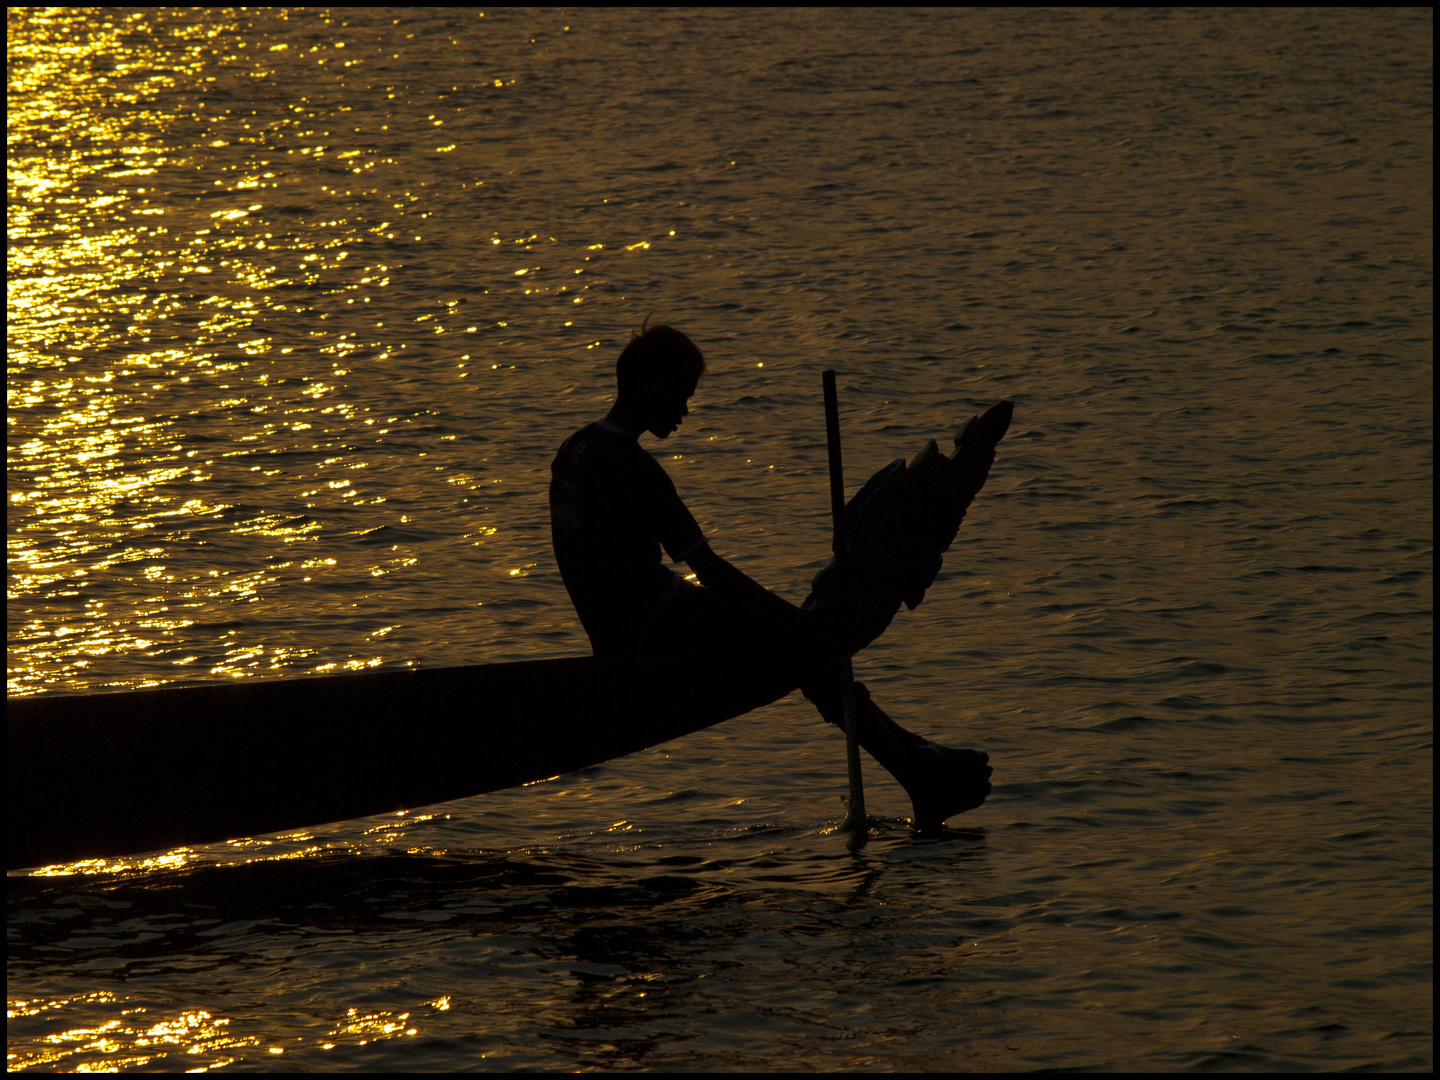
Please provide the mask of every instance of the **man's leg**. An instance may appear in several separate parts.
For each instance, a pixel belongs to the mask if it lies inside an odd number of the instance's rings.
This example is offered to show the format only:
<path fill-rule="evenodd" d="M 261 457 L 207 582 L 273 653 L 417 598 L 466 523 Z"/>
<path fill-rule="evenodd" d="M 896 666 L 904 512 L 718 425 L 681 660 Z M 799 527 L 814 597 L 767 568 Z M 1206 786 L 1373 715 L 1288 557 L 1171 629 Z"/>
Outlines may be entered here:
<path fill-rule="evenodd" d="M 991 791 L 988 755 L 975 750 L 946 748 L 905 729 L 874 703 L 863 683 L 853 683 L 857 743 L 900 783 L 912 800 L 914 826 L 922 832 L 935 831 L 949 817 L 980 806 Z M 831 666 L 811 672 L 801 690 L 827 721 L 845 730 L 839 667 Z"/>
<path fill-rule="evenodd" d="M 836 644 L 850 633 L 846 614 L 828 603 L 802 610 L 772 592 L 765 597 L 763 610 L 684 582 L 680 590 L 667 604 L 654 639 L 656 648 L 680 651 L 758 653 L 770 661 L 782 656 L 801 678 L 801 690 L 826 720 L 844 730 L 841 672 Z M 978 751 L 949 749 L 904 729 L 874 703 L 862 684 L 855 684 L 858 744 L 898 781 L 911 797 L 916 827 L 924 832 L 935 829 L 948 817 L 979 806 L 990 793 L 988 756 Z"/>

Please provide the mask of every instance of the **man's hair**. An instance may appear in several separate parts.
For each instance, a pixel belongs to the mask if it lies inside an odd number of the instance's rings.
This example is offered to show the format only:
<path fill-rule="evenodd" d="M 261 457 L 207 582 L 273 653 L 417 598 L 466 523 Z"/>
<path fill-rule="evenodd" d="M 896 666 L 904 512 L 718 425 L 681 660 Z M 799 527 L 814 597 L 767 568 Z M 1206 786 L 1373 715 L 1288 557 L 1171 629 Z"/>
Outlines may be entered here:
<path fill-rule="evenodd" d="M 655 389 L 664 388 L 693 389 L 707 370 L 702 352 L 684 333 L 667 325 L 648 326 L 648 315 L 643 325 L 636 331 L 617 359 L 616 368 L 617 389 L 621 396 L 645 396 Z"/>

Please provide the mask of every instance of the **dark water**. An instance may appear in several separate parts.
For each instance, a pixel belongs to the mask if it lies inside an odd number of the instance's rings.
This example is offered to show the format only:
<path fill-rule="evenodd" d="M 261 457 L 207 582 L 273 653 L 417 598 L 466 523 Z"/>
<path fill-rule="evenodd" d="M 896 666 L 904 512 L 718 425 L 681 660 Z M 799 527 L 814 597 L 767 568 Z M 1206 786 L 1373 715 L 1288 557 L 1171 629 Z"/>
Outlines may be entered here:
<path fill-rule="evenodd" d="M 9 11 L 8 689 L 11 696 L 408 665 L 480 663 L 587 651 L 549 551 L 545 488 L 555 447 L 608 405 L 615 352 L 650 310 L 690 332 L 711 362 L 685 428 L 655 449 L 721 554 L 796 600 L 829 548 L 819 370 L 838 368 L 851 482 L 1004 396 L 1017 420 L 934 590 L 856 662 L 876 698 L 908 727 L 992 754 L 995 794 L 938 841 L 909 835 L 903 794 L 872 764 L 866 775 L 876 838 L 856 853 L 839 837 L 844 748 L 800 699 L 584 773 L 390 819 L 9 877 L 9 1067 L 102 1068 L 1426 1069 L 1432 1067 L 1433 17 L 1430 11 L 349 11 Z"/>

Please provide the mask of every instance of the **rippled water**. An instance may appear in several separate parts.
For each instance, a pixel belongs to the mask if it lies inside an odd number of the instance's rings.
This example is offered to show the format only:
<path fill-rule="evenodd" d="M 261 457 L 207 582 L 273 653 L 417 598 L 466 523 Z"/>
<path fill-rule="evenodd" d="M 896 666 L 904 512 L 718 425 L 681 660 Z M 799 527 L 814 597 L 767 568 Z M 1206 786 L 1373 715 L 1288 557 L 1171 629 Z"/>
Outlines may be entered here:
<path fill-rule="evenodd" d="M 1006 396 L 1017 420 L 934 590 L 856 662 L 878 700 L 909 727 L 992 754 L 995 794 L 938 841 L 910 837 L 903 796 L 873 763 L 866 773 L 876 838 L 854 852 L 834 832 L 845 782 L 840 741 L 797 699 L 586 773 L 394 818 L 328 825 L 302 835 L 9 876 L 9 1067 L 563 1068 L 1430 1068 L 1432 1063 L 1433 17 L 1429 10 L 1373 11 L 267 11 L 9 10 L 8 688 L 10 696 L 391 666 L 478 663 L 588 651 L 548 549 L 547 466 L 562 438 L 606 409 L 617 349 L 650 310 L 693 335 L 711 362 L 684 429 L 656 450 L 718 551 L 796 600 L 829 547 L 819 370 L 838 368 L 850 481 Z"/>

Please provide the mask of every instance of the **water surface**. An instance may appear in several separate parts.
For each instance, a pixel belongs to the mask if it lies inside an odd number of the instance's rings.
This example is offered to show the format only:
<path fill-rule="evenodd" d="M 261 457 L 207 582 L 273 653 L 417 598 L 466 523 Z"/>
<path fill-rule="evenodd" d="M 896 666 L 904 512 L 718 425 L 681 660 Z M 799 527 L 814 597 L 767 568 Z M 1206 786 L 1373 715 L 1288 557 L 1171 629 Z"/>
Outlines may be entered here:
<path fill-rule="evenodd" d="M 74 1068 L 1409 1069 L 1432 1067 L 1433 17 L 1429 11 L 627 11 L 11 9 L 9 25 L 8 690 L 10 696 L 566 655 L 588 651 L 548 548 L 547 465 L 564 436 L 608 407 L 615 353 L 649 311 L 699 341 L 711 366 L 683 429 L 655 450 L 719 552 L 795 600 L 829 550 L 820 369 L 838 368 L 850 483 L 1005 396 L 1017 411 L 995 469 L 926 601 L 856 660 L 858 674 L 902 724 L 992 754 L 995 794 L 938 841 L 910 837 L 903 794 L 872 763 L 866 774 L 876 837 L 857 853 L 839 837 L 844 748 L 800 698 L 583 774 L 391 818 L 9 878 L 9 1066 Z"/>

